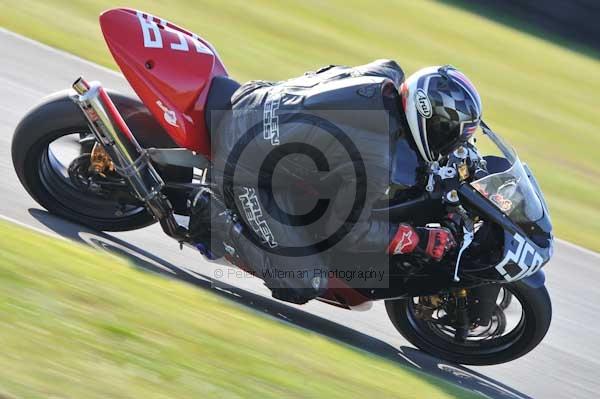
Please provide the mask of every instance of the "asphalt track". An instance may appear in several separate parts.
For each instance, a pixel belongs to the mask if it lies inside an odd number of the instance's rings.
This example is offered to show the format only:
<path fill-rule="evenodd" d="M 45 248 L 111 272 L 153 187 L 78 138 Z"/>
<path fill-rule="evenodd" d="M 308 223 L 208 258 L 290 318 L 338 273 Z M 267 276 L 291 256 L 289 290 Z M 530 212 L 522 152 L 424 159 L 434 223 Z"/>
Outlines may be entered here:
<path fill-rule="evenodd" d="M 90 80 L 100 80 L 105 86 L 125 92 L 132 92 L 120 75 L 75 57 L 0 29 L 0 171 L 2 178 L 0 196 L 0 217 L 38 229 L 126 255 L 141 266 L 183 278 L 201 289 L 209 289 L 257 311 L 388 358 L 495 398 L 597 398 L 600 390 L 600 291 L 596 285 L 600 283 L 600 255 L 560 241 L 552 262 L 546 266 L 548 288 L 553 299 L 554 313 L 551 329 L 541 345 L 523 358 L 504 365 L 467 368 L 436 359 L 413 348 L 396 332 L 388 320 L 382 303 L 378 303 L 368 312 L 350 312 L 316 302 L 303 306 L 293 306 L 271 299 L 268 291 L 258 279 L 236 275 L 234 270 L 217 264 L 205 262 L 196 252 L 188 248 L 181 249 L 156 226 L 139 231 L 114 234 L 97 232 L 50 215 L 31 199 L 21 186 L 13 170 L 10 153 L 12 133 L 20 118 L 45 95 L 68 87 L 80 74 Z"/>

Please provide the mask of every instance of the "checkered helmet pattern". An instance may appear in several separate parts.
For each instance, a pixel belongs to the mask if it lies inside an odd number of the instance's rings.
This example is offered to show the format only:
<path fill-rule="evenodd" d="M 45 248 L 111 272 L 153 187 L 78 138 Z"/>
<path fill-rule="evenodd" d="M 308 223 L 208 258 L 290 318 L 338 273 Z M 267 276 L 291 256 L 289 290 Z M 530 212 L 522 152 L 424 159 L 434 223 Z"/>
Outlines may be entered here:
<path fill-rule="evenodd" d="M 424 68 L 409 77 L 403 84 L 401 88 L 404 109 L 411 132 L 419 150 L 424 159 L 428 161 L 434 161 L 454 150 L 460 143 L 469 139 L 475 132 L 481 119 L 481 101 L 476 89 L 466 76 L 451 66 Z"/>

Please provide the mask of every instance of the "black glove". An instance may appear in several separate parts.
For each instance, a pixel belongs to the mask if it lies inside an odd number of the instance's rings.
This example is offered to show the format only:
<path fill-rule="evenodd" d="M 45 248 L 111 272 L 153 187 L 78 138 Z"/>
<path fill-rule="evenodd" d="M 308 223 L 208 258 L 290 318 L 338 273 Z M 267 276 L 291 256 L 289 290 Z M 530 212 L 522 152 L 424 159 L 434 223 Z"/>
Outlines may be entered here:
<path fill-rule="evenodd" d="M 456 246 L 456 242 L 452 233 L 449 229 L 442 227 L 433 228 L 423 227 L 414 228 L 408 224 L 401 224 L 391 241 L 387 252 L 392 255 L 419 252 L 437 261 L 441 260 L 447 252 Z"/>
<path fill-rule="evenodd" d="M 440 261 L 445 255 L 448 252 L 456 246 L 456 241 L 452 233 L 449 229 L 442 227 L 436 227 L 432 228 L 424 227 L 420 227 L 416 228 L 418 236 L 419 234 L 420 241 L 417 248 L 426 255 L 436 261 Z"/>

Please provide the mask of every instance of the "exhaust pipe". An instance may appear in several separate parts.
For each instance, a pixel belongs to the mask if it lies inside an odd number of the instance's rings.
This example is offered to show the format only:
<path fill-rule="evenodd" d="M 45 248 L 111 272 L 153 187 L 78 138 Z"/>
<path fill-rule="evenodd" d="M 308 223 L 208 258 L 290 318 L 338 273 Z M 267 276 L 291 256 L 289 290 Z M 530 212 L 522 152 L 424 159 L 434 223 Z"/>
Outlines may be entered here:
<path fill-rule="evenodd" d="M 181 242 L 186 241 L 187 235 L 187 230 L 176 222 L 171 204 L 161 191 L 164 186 L 164 182 L 150 161 L 149 153 L 140 146 L 110 98 L 99 82 L 88 82 L 80 77 L 71 85 L 77 94 L 71 97 L 83 112 L 98 142 L 102 145 L 113 161 L 117 173 L 126 179 L 132 188 L 137 198 L 145 204 L 148 210 L 160 223 L 165 233 Z"/>

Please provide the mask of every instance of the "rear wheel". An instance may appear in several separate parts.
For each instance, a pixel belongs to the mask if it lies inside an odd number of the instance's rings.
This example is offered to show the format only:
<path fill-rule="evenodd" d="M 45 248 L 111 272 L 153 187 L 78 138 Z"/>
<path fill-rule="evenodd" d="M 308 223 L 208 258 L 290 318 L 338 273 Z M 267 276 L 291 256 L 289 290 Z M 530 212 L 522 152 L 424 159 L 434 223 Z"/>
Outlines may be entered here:
<path fill-rule="evenodd" d="M 14 168 L 23 186 L 40 205 L 52 213 L 99 230 L 110 231 L 121 231 L 138 229 L 154 223 L 154 219 L 146 210 L 142 204 L 134 201 L 124 202 L 77 184 L 69 175 L 69 167 L 77 160 L 84 161 L 90 149 L 90 140 L 93 136 L 86 124 L 77 124 L 52 130 L 39 121 L 39 114 L 29 114 L 18 126 L 13 137 L 12 150 Z M 113 179 L 116 185 L 119 179 Z M 121 189 L 126 191 L 126 187 Z"/>
<path fill-rule="evenodd" d="M 398 331 L 411 343 L 422 350 L 440 358 L 463 364 L 474 365 L 488 365 L 509 362 L 526 354 L 539 344 L 549 329 L 552 313 L 550 297 L 544 285 L 536 288 L 519 281 L 514 283 L 503 285 L 498 296 L 497 306 L 493 310 L 488 326 L 481 326 L 474 322 L 470 325 L 465 337 L 457 338 L 457 330 L 450 322 L 453 318 L 443 300 L 436 300 L 433 307 L 430 301 L 423 297 L 386 301 L 386 309 L 391 320 Z M 425 318 L 423 309 L 427 309 Z M 422 307 L 425 300 L 427 307 Z M 510 297 L 510 301 L 505 300 Z"/>

